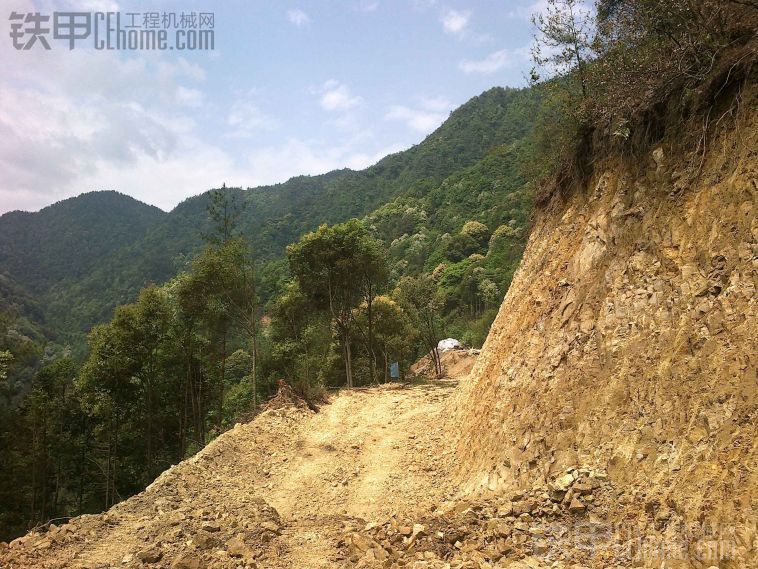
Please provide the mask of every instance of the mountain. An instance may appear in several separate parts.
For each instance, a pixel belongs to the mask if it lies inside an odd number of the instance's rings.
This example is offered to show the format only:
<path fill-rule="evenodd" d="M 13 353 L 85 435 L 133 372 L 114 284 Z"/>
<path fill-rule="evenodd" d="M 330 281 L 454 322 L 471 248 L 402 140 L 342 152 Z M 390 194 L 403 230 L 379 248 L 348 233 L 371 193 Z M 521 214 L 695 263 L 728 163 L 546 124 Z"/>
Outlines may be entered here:
<path fill-rule="evenodd" d="M 678 129 L 641 154 L 604 156 L 595 162 L 595 173 L 566 196 L 559 192 L 537 213 L 522 264 L 472 372 L 458 381 L 423 382 L 400 389 L 378 386 L 334 394 L 316 413 L 284 389 L 267 412 L 224 433 L 196 455 L 167 470 L 143 492 L 102 513 L 47 523 L 0 549 L 0 562 L 10 567 L 221 567 L 257 566 L 273 568 L 496 567 L 519 569 L 618 568 L 622 567 L 743 568 L 758 566 L 755 514 L 758 408 L 754 340 L 758 333 L 755 302 L 756 258 L 754 183 L 757 114 L 754 103 L 735 127 L 714 137 L 702 155 L 691 152 L 700 142 L 692 137 L 684 145 Z M 452 350 L 446 354 L 452 364 L 468 356 Z"/>
<path fill-rule="evenodd" d="M 61 342 L 69 343 L 81 351 L 85 333 L 95 324 L 109 318 L 115 306 L 133 300 L 140 288 L 151 282 L 162 282 L 175 275 L 202 246 L 201 232 L 209 230 L 208 214 L 209 192 L 187 199 L 168 214 L 115 192 L 95 192 L 62 201 L 35 213 L 13 212 L 0 217 L 0 270 L 33 294 L 44 308 L 48 324 Z M 459 231 L 464 222 L 479 215 L 492 215 L 492 191 L 488 202 L 466 203 L 472 186 L 486 184 L 493 190 L 492 180 L 477 178 L 476 171 L 493 165 L 493 149 L 515 146 L 530 132 L 537 96 L 530 90 L 493 88 L 465 103 L 422 142 L 405 151 L 390 155 L 363 171 L 340 170 L 317 176 L 299 176 L 281 184 L 250 189 L 226 188 L 246 206 L 239 226 L 251 243 L 258 259 L 265 262 L 280 259 L 286 246 L 322 223 L 333 223 L 371 214 L 394 200 L 425 201 L 429 214 L 459 209 L 449 220 L 450 230 Z M 272 273 L 272 279 L 281 278 L 281 264 L 272 263 L 262 271 Z"/>
<path fill-rule="evenodd" d="M 160 210 L 115 191 L 89 192 L 58 202 L 35 213 L 15 211 L 0 216 L 0 271 L 12 276 L 16 281 L 30 291 L 36 293 L 46 292 L 59 283 L 80 278 L 89 273 L 101 259 L 134 242 L 157 224 L 166 214 Z"/>

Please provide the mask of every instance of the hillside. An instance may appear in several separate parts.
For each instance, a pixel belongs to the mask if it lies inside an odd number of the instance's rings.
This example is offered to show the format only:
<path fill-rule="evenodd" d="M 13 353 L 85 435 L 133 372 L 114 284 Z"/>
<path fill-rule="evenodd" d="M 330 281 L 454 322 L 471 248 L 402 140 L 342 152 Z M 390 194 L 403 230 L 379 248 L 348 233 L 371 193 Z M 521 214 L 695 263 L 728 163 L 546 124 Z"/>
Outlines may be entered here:
<path fill-rule="evenodd" d="M 756 363 L 758 260 L 757 114 L 754 89 L 743 93 L 733 128 L 723 129 L 701 154 L 694 152 L 698 143 L 674 130 L 656 143 L 642 161 L 612 156 L 596 163 L 593 176 L 566 199 L 556 196 L 535 223 L 523 260 L 468 383 L 458 396 L 454 422 L 463 427 L 458 441 L 459 479 L 471 491 L 520 492 L 533 487 L 556 488 L 554 481 L 570 468 L 602 473 L 614 487 L 602 514 L 576 491 L 577 509 L 615 526 L 608 539 L 598 543 L 598 559 L 642 547 L 630 538 L 648 536 L 651 548 L 687 546 L 684 556 L 702 555 L 702 567 L 755 567 L 758 405 Z"/>
<path fill-rule="evenodd" d="M 556 193 L 537 215 L 523 259 L 476 365 L 453 392 L 449 382 L 405 388 L 394 386 L 342 393 L 315 414 L 299 406 L 264 412 L 250 424 L 234 428 L 191 459 L 167 471 L 145 491 L 102 515 L 77 518 L 16 540 L 1 555 L 7 567 L 231 567 L 506 567 L 511 569 L 658 567 L 743 569 L 758 562 L 756 525 L 758 397 L 755 359 L 758 226 L 755 147 L 758 122 L 754 91 L 746 88 L 732 128 L 718 130 L 702 154 L 691 152 L 697 143 L 673 131 L 655 141 L 643 162 L 611 151 L 597 160 L 592 175 L 568 192 Z"/>
<path fill-rule="evenodd" d="M 480 217 L 524 221 L 530 206 L 521 197 L 505 210 L 497 207 L 504 192 L 522 188 L 514 162 L 507 161 L 498 176 L 509 179 L 507 184 L 497 186 L 497 178 L 482 170 L 493 169 L 488 153 L 500 145 L 517 146 L 532 129 L 532 118 L 537 100 L 533 91 L 493 88 L 460 107 L 435 131 L 417 146 L 386 157 L 364 171 L 341 170 L 318 176 L 300 176 L 278 185 L 247 189 L 226 189 L 245 205 L 239 228 L 248 238 L 259 262 L 280 260 L 285 246 L 322 223 L 333 223 L 367 215 L 397 199 L 429 202 L 430 222 L 446 216 L 444 229 L 457 232 L 467 220 Z M 114 192 L 96 192 L 63 201 L 36 213 L 13 212 L 0 217 L 0 272 L 5 272 L 36 297 L 45 310 L 48 324 L 63 343 L 73 343 L 77 352 L 83 351 L 84 337 L 93 324 L 109 319 L 115 306 L 133 301 L 141 287 L 152 282 L 162 283 L 181 270 L 202 245 L 201 234 L 209 229 L 209 193 L 189 198 L 167 214 Z M 270 273 L 269 288 L 275 287 L 282 271 L 275 263 L 263 274 Z M 488 194 L 483 200 L 467 201 L 485 190 Z M 388 242 L 402 235 L 387 235 Z"/>
<path fill-rule="evenodd" d="M 35 213 L 15 211 L 0 216 L 0 271 L 12 276 L 18 283 L 32 293 L 46 292 L 68 280 L 82 278 L 91 272 L 103 258 L 107 258 L 121 248 L 135 242 L 158 223 L 166 215 L 162 211 L 118 192 L 105 191 L 88 193 L 58 202 Z"/>

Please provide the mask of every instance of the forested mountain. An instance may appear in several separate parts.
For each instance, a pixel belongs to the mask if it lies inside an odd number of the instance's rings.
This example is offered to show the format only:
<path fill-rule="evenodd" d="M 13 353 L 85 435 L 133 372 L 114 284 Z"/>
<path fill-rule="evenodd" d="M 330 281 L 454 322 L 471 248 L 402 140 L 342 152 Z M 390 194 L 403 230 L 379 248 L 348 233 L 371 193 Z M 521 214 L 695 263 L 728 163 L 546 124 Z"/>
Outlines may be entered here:
<path fill-rule="evenodd" d="M 386 218 L 388 203 L 403 198 L 412 202 L 423 199 L 425 213 L 434 217 L 434 227 L 456 232 L 470 219 L 480 219 L 491 224 L 516 219 L 523 222 L 523 214 L 502 217 L 503 208 L 492 209 L 495 199 L 505 189 L 513 189 L 511 168 L 511 183 L 500 187 L 485 170 L 494 163 L 491 152 L 506 154 L 508 146 L 520 142 L 530 130 L 537 97 L 529 90 L 493 88 L 465 103 L 420 144 L 382 159 L 375 165 L 361 171 L 341 170 L 317 176 L 299 176 L 281 184 L 250 189 L 226 188 L 227 193 L 238 196 L 245 208 L 238 222 L 258 261 L 280 260 L 285 247 L 322 223 L 333 223 L 373 213 Z M 5 273 L 34 295 L 43 308 L 50 328 L 62 344 L 71 344 L 75 352 L 82 355 L 86 333 L 93 325 L 109 318 L 116 306 L 135 299 L 140 288 L 152 282 L 163 282 L 181 270 L 202 245 L 202 234 L 210 229 L 208 217 L 209 192 L 186 200 L 168 214 L 115 192 L 94 192 L 59 202 L 37 213 L 13 212 L 0 216 L 0 273 Z M 281 280 L 281 263 L 264 270 L 275 281 Z M 387 233 L 384 237 L 393 240 L 403 236 Z M 471 201 L 480 191 L 484 193 L 479 201 Z"/>
<path fill-rule="evenodd" d="M 400 361 L 403 370 L 444 335 L 452 334 L 471 344 L 480 346 L 521 256 L 532 199 L 521 174 L 530 152 L 530 133 L 541 102 L 534 91 L 494 88 L 467 102 L 421 143 L 361 171 L 341 170 L 318 176 L 300 176 L 278 185 L 248 189 L 224 187 L 187 199 L 168 214 L 115 192 L 94 192 L 66 200 L 35 213 L 12 212 L 0 217 L 0 399 L 1 448 L 11 457 L 1 475 L 12 482 L 1 496 L 0 534 L 11 535 L 31 523 L 68 512 L 94 511 L 141 490 L 165 467 L 198 449 L 237 420 L 254 412 L 258 404 L 283 378 L 308 397 L 332 385 L 363 385 L 388 378 L 390 361 Z M 338 279 L 340 291 L 325 285 L 325 279 Z M 340 304 L 340 316 L 329 312 L 334 303 Z M 337 294 L 326 302 L 325 289 Z"/>
<path fill-rule="evenodd" d="M 61 201 L 34 213 L 16 211 L 7 213 L 0 217 L 0 271 L 9 275 L 31 292 L 42 293 L 64 282 L 82 278 L 103 260 L 119 249 L 138 240 L 166 215 L 160 210 L 115 191 L 89 192 Z"/>

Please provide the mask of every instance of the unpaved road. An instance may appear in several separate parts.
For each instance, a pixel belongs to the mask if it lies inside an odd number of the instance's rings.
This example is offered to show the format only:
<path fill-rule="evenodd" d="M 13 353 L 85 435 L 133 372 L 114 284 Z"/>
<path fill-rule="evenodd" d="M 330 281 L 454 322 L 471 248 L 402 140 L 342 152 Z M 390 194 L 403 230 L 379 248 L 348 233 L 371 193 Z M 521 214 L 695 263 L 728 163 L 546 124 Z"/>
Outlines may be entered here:
<path fill-rule="evenodd" d="M 238 426 L 216 439 L 198 454 L 165 472 L 144 492 L 100 515 L 77 518 L 63 528 L 46 534 L 31 534 L 0 551 L 1 568 L 181 568 L 186 569 L 256 567 L 313 569 L 341 566 L 337 543 L 346 530 L 362 528 L 366 522 L 429 507 L 446 499 L 451 491 L 449 476 L 453 454 L 442 434 L 446 404 L 457 383 L 452 380 L 409 386 L 391 385 L 340 392 L 317 413 L 294 407 L 263 412 L 251 423 Z M 235 539 L 245 543 L 235 555 L 232 545 Z"/>
<path fill-rule="evenodd" d="M 449 490 L 447 474 L 450 467 L 450 453 L 444 446 L 440 430 L 444 405 L 455 384 L 449 381 L 436 384 L 402 388 L 397 385 L 342 393 L 303 424 L 293 439 L 290 454 L 271 473 L 272 480 L 260 493 L 280 514 L 285 524 L 284 536 L 290 543 L 279 567 L 334 567 L 334 541 L 344 530 L 343 519 L 360 518 L 370 521 L 393 513 L 428 507 L 444 499 Z"/>

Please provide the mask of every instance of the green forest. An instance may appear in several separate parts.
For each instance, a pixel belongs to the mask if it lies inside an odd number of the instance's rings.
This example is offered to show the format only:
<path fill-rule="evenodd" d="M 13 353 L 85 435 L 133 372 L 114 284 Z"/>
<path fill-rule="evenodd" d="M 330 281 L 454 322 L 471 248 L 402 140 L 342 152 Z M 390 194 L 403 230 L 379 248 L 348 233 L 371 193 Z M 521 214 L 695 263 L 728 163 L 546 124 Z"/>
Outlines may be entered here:
<path fill-rule="evenodd" d="M 599 0 L 592 28 L 565 18 L 567 0 L 550 0 L 553 11 L 535 19 L 544 49 L 536 52 L 531 86 L 521 89 L 495 87 L 468 101 L 422 142 L 361 171 L 341 170 L 318 176 L 301 176 L 275 186 L 245 189 L 221 187 L 189 199 L 167 214 L 116 192 L 92 192 L 54 204 L 37 213 L 11 212 L 0 217 L 0 444 L 4 458 L 0 467 L 0 539 L 8 539 L 49 520 L 102 510 L 138 492 L 169 466 L 191 455 L 237 422 L 250 420 L 283 380 L 316 407 L 329 389 L 388 382 L 390 364 L 398 361 L 404 379 L 412 362 L 429 353 L 441 374 L 436 343 L 449 335 L 472 347 L 481 347 L 523 254 L 533 211 L 574 188 L 591 172 L 588 149 L 619 148 L 630 152 L 660 135 L 648 126 L 670 114 L 687 114 L 714 102 L 717 88 L 692 89 L 714 74 L 714 61 L 726 62 L 720 85 L 740 81 L 739 53 L 751 21 L 734 15 L 748 9 L 738 2 L 707 0 L 701 6 L 667 0 Z"/>

